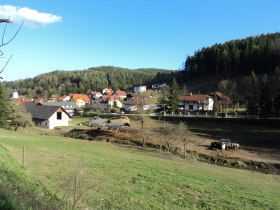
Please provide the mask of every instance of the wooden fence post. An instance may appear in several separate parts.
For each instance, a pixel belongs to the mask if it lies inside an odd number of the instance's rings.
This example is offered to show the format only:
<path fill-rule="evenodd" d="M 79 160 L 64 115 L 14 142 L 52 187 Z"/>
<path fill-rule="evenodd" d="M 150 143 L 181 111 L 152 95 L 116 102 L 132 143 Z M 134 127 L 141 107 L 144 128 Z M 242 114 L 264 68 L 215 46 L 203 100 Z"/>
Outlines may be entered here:
<path fill-rule="evenodd" d="M 24 167 L 25 163 L 25 146 L 23 146 L 22 157 L 22 164 Z"/>

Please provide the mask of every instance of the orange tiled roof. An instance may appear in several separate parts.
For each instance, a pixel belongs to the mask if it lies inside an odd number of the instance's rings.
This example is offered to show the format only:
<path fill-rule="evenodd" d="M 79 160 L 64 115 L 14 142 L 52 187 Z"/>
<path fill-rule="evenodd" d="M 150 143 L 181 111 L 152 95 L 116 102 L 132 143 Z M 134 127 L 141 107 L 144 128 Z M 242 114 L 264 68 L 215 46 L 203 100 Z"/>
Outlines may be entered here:
<path fill-rule="evenodd" d="M 76 99 L 81 99 L 88 103 L 89 101 L 90 103 L 90 100 L 88 96 L 84 94 L 72 94 L 71 98 L 72 96 L 72 98 L 78 100 Z"/>
<path fill-rule="evenodd" d="M 126 96 L 127 94 L 125 91 L 121 90 L 117 90 L 115 93 L 116 95 L 121 96 Z"/>

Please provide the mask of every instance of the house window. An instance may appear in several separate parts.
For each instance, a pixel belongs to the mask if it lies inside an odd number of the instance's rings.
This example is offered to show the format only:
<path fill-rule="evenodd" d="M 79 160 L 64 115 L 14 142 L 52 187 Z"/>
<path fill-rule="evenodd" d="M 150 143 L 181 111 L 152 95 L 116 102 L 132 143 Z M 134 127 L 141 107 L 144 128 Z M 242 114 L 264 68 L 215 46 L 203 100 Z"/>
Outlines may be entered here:
<path fill-rule="evenodd" d="M 62 118 L 62 112 L 57 112 L 57 120 L 61 120 Z"/>
<path fill-rule="evenodd" d="M 189 110 L 193 110 L 193 105 L 189 105 Z"/>

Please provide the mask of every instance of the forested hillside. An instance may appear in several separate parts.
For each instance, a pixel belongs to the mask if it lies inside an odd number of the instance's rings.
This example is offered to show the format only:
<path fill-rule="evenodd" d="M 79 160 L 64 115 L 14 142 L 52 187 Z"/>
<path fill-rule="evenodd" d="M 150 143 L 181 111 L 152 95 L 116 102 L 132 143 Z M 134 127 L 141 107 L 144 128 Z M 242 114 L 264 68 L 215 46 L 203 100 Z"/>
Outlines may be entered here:
<path fill-rule="evenodd" d="M 270 80 L 280 73 L 280 33 L 273 33 L 264 35 L 254 36 L 243 39 L 230 41 L 223 44 L 216 44 L 210 47 L 203 48 L 195 52 L 193 56 L 187 56 L 185 64 L 185 69 L 181 71 L 175 71 L 147 68 L 149 69 L 137 69 L 133 70 L 109 66 L 90 68 L 86 70 L 78 71 L 55 71 L 37 76 L 32 78 L 5 83 L 6 87 L 11 91 L 15 89 L 22 95 L 28 95 L 33 98 L 38 97 L 43 97 L 58 96 L 70 93 L 86 93 L 91 90 L 100 90 L 106 87 L 110 87 L 114 89 L 132 89 L 134 85 L 144 84 L 149 86 L 154 83 L 170 83 L 174 76 L 181 87 L 187 85 L 189 90 L 195 92 L 204 92 L 206 93 L 218 90 L 220 81 L 226 80 L 237 86 L 237 92 L 240 96 L 245 94 L 246 82 L 245 77 L 249 76 L 252 71 L 257 75 L 267 74 L 269 82 L 275 88 L 271 88 L 272 91 L 276 91 L 275 81 Z"/>
<path fill-rule="evenodd" d="M 204 48 L 195 52 L 193 56 L 187 56 L 185 64 L 185 71 L 183 71 L 184 80 L 187 81 L 199 79 L 207 79 L 211 78 L 220 79 L 230 79 L 238 77 L 248 76 L 252 70 L 258 75 L 261 74 L 269 74 L 274 72 L 278 68 L 280 68 L 280 33 L 274 33 L 265 35 L 255 36 L 243 39 L 230 41 L 223 44 L 216 44 L 210 47 Z"/>
<path fill-rule="evenodd" d="M 90 68 L 86 70 L 78 71 L 55 71 L 48 73 L 42 74 L 33 78 L 9 82 L 5 83 L 6 87 L 10 89 L 10 92 L 15 89 L 19 92 L 20 95 L 29 95 L 29 97 L 43 97 L 58 96 L 71 93 L 86 93 L 92 90 L 100 90 L 106 87 L 110 87 L 115 90 L 120 88 L 127 89 L 133 88 L 134 85 L 145 84 L 151 84 L 154 82 L 162 81 L 160 82 L 168 81 L 175 73 L 174 71 L 157 69 L 139 69 L 133 70 L 109 66 Z"/>

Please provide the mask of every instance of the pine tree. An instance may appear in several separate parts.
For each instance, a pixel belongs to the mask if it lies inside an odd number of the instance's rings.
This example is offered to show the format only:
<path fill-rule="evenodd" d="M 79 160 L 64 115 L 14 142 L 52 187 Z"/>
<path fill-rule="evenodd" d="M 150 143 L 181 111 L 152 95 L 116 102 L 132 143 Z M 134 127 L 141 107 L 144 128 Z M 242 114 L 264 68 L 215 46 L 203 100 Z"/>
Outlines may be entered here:
<path fill-rule="evenodd" d="M 270 95 L 270 89 L 269 84 L 266 73 L 261 80 L 260 91 L 259 103 L 260 113 L 260 117 L 261 117 L 265 118 L 270 116 L 271 115 L 272 107 L 272 97 Z"/>
<path fill-rule="evenodd" d="M 175 77 L 172 82 L 172 85 L 169 92 L 169 100 L 168 102 L 172 112 L 174 113 L 178 111 L 179 99 L 179 87 L 175 79 Z"/>
<path fill-rule="evenodd" d="M 278 119 L 280 115 L 280 89 L 279 89 L 277 94 L 274 100 L 274 111 L 277 118 Z"/>
<path fill-rule="evenodd" d="M 2 128 L 7 126 L 7 121 L 9 114 L 9 100 L 6 93 L 4 88 L 1 82 L 0 84 L 0 127 L 2 127 Z"/>
<path fill-rule="evenodd" d="M 248 79 L 247 88 L 247 110 L 248 114 L 253 115 L 258 113 L 258 101 L 257 84 L 257 79 L 255 74 L 254 71 L 252 71 Z"/>

